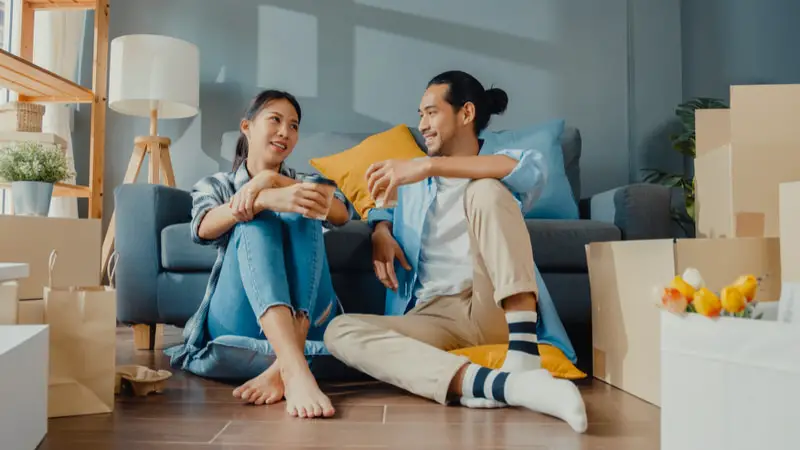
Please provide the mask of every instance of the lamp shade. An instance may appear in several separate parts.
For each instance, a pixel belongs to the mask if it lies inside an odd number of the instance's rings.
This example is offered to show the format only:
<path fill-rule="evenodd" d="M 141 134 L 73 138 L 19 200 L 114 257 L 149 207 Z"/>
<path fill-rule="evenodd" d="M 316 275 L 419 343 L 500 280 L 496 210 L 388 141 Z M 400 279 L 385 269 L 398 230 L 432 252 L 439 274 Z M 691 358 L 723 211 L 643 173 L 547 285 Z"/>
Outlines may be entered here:
<path fill-rule="evenodd" d="M 151 111 L 156 110 L 159 118 L 169 119 L 190 117 L 196 115 L 199 109 L 199 52 L 196 46 L 188 42 L 167 36 L 151 35 L 128 35 L 115 38 L 110 45 L 109 103 L 111 109 L 127 115 L 150 117 Z"/>

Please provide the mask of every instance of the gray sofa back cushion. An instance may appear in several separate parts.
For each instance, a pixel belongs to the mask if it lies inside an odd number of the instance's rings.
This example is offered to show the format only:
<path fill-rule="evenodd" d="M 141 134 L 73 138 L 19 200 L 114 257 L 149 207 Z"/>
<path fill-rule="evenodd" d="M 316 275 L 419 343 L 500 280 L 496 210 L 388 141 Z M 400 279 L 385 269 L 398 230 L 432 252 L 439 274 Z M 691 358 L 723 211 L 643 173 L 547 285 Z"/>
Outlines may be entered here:
<path fill-rule="evenodd" d="M 294 150 L 287 160 L 289 166 L 302 173 L 309 173 L 318 172 L 308 163 L 310 159 L 328 156 L 344 151 L 355 146 L 372 134 L 370 133 L 321 132 L 300 138 Z M 576 202 L 580 199 L 581 184 L 580 179 L 580 160 L 582 149 L 582 142 L 579 130 L 574 127 L 566 126 L 561 138 L 565 169 Z M 409 127 L 417 143 L 425 151 L 424 139 L 416 127 Z"/>

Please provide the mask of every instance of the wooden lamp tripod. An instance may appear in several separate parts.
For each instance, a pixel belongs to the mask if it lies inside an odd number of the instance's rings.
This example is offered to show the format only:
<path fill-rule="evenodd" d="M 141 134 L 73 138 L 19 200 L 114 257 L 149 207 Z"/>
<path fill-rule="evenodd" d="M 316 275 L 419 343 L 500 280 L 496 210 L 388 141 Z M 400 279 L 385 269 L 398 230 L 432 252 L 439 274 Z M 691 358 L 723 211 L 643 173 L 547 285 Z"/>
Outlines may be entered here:
<path fill-rule="evenodd" d="M 150 135 L 135 137 L 133 151 L 123 183 L 134 183 L 137 179 L 146 155 L 149 155 L 148 182 L 174 187 L 175 180 L 170 152 L 171 139 L 158 135 L 158 119 L 193 118 L 199 111 L 199 50 L 194 44 L 167 36 L 151 35 L 128 35 L 113 39 L 110 48 L 109 108 L 125 115 L 150 117 Z M 105 274 L 114 249 L 115 227 L 115 212 L 109 224 L 102 247 L 102 273 Z"/>

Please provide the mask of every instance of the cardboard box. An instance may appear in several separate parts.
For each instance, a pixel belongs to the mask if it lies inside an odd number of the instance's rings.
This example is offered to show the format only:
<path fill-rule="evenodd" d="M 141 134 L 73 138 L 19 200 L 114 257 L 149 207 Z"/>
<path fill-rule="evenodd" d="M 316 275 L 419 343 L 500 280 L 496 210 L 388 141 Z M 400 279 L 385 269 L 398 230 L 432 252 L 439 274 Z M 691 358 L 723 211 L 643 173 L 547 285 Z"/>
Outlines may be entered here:
<path fill-rule="evenodd" d="M 714 320 L 694 314 L 683 317 L 662 311 L 661 316 L 661 408 L 661 450 L 748 450 L 757 449 L 794 450 L 800 446 L 800 427 L 794 426 L 797 405 L 800 401 L 800 328 L 767 319 L 757 320 L 725 317 Z M 765 306 L 777 307 L 774 302 Z"/>
<path fill-rule="evenodd" d="M 710 238 L 754 236 L 763 228 L 763 236 L 779 237 L 778 188 L 781 183 L 800 180 L 800 134 L 796 131 L 797 113 L 800 109 L 800 84 L 794 85 L 768 85 L 732 86 L 730 90 L 729 130 L 724 126 L 726 110 L 696 114 L 697 156 L 695 162 L 698 236 Z M 724 139 L 729 131 L 729 140 Z"/>
<path fill-rule="evenodd" d="M 794 323 L 800 326 L 800 182 L 781 183 L 779 190 L 780 226 L 781 240 L 780 244 L 781 250 L 781 266 L 782 294 L 779 305 L 778 320 L 789 323 Z"/>
<path fill-rule="evenodd" d="M 17 323 L 18 309 L 18 285 L 16 281 L 9 281 L 0 283 L 0 326 L 5 325 L 13 325 Z"/>
<path fill-rule="evenodd" d="M 45 310 L 44 299 L 39 299 L 37 300 L 30 300 L 18 301 L 17 308 L 17 325 L 24 325 L 45 324 Z"/>
<path fill-rule="evenodd" d="M 708 288 L 717 291 L 743 274 L 752 274 L 763 279 L 756 296 L 759 301 L 777 300 L 780 295 L 780 251 L 778 238 L 733 238 L 729 239 L 670 239 L 592 243 L 586 247 L 592 303 L 592 334 L 594 350 L 593 369 L 595 377 L 653 404 L 660 405 L 660 343 L 659 290 L 687 268 L 694 267 L 700 271 Z"/>
<path fill-rule="evenodd" d="M 28 278 L 19 281 L 19 296 L 20 300 L 42 299 L 43 289 L 48 282 L 48 262 L 51 251 L 56 250 L 58 254 L 57 270 L 53 273 L 53 282 L 55 286 L 95 286 L 101 283 L 101 221 L 97 219 L 75 219 L 0 215 L 0 253 L 4 260 L 28 263 L 30 267 Z"/>
<path fill-rule="evenodd" d="M 32 325 L 28 326 L 0 326 L 0 403 L 0 433 L 3 449 L 37 449 L 47 432 L 49 341 L 49 328 L 44 325 Z"/>

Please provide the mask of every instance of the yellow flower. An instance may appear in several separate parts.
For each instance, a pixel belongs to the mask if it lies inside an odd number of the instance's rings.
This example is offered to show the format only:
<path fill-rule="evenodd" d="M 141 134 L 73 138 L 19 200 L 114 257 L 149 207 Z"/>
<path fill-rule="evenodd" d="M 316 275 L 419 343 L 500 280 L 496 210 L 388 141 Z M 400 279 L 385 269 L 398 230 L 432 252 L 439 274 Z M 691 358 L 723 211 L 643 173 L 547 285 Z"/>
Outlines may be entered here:
<path fill-rule="evenodd" d="M 689 284 L 680 276 L 675 276 L 671 282 L 670 287 L 677 289 L 688 301 L 692 303 L 695 292 L 695 288 Z"/>
<path fill-rule="evenodd" d="M 745 298 L 748 303 L 753 301 L 758 287 L 758 282 L 754 275 L 743 275 L 736 279 L 736 280 L 732 285 L 737 288 Z"/>
<path fill-rule="evenodd" d="M 727 312 L 735 314 L 744 310 L 747 304 L 747 301 L 744 294 L 736 286 L 728 286 L 723 289 L 721 293 L 721 305 Z"/>
<path fill-rule="evenodd" d="M 695 291 L 693 304 L 694 308 L 698 313 L 707 317 L 715 317 L 720 315 L 722 306 L 719 297 L 707 288 L 702 288 L 696 292 Z"/>

